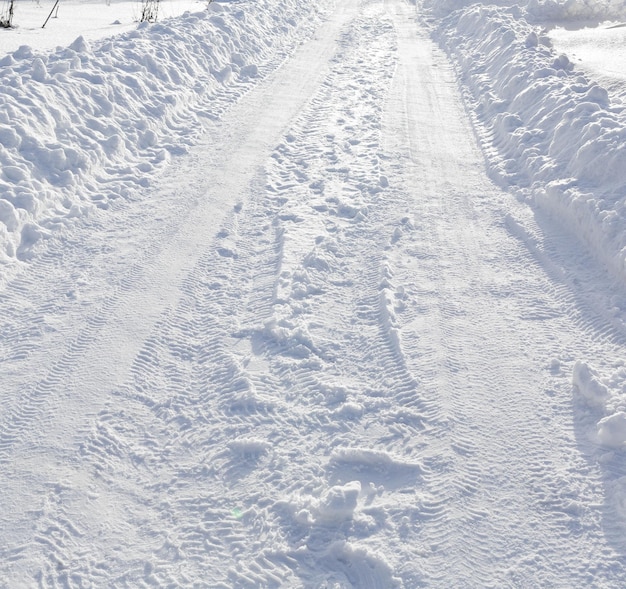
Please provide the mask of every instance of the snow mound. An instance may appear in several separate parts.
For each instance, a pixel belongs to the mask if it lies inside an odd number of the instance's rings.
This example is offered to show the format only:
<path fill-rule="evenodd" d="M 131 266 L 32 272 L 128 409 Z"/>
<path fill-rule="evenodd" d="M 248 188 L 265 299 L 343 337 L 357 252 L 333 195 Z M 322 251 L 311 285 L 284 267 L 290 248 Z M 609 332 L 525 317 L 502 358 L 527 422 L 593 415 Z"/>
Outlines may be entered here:
<path fill-rule="evenodd" d="M 132 198 L 134 191 L 149 184 L 147 174 L 161 167 L 172 154 L 182 153 L 201 131 L 200 117 L 215 117 L 256 79 L 265 64 L 278 59 L 311 30 L 318 9 L 312 5 L 291 0 L 251 2 L 244 13 L 236 3 L 212 3 L 209 10 L 152 25 L 142 24 L 134 31 L 91 46 L 82 36 L 68 47 L 37 55 L 26 45 L 0 59 L 0 262 L 30 258 L 34 246 L 44 237 L 97 207 L 107 209 L 118 199 Z"/>

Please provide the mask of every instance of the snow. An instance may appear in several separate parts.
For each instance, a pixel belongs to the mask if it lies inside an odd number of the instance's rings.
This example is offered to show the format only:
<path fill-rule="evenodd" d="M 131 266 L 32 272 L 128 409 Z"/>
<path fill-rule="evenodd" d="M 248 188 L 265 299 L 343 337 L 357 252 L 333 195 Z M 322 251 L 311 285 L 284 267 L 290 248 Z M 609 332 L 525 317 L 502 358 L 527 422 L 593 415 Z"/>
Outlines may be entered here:
<path fill-rule="evenodd" d="M 563 21 L 568 22 L 593 21 L 623 18 L 626 6 L 623 0 L 529 0 L 527 10 L 530 17 L 542 21 Z"/>
<path fill-rule="evenodd" d="M 492 135 L 499 151 L 489 161 L 491 174 L 499 183 L 517 185 L 540 207 L 563 218 L 574 232 L 584 239 L 597 256 L 623 280 L 625 263 L 623 234 L 614 229 L 624 223 L 626 173 L 623 108 L 611 105 L 607 90 L 575 70 L 566 54 L 555 56 L 548 38 L 538 36 L 531 26 L 522 27 L 511 13 L 500 8 L 474 6 L 461 13 L 455 13 L 442 24 L 442 38 L 461 62 L 477 113 L 487 135 Z M 470 66 L 481 55 L 481 68 Z"/>
<path fill-rule="evenodd" d="M 10 587 L 618 587 L 626 584 L 626 364 L 626 88 L 622 69 L 624 0 L 382 0 L 162 2 L 157 23 L 136 23 L 137 2 L 62 2 L 58 16 L 40 29 L 51 2 L 17 3 L 14 29 L 0 31 L 0 478 L 0 585 Z"/>
<path fill-rule="evenodd" d="M 608 21 L 592 27 L 580 25 L 567 28 L 561 26 L 548 29 L 548 35 L 557 51 L 569 55 L 576 68 L 606 88 L 614 104 L 625 104 L 626 98 L 623 92 L 623 83 L 625 78 L 623 65 L 626 61 L 626 29 L 623 23 Z"/>
<path fill-rule="evenodd" d="M 277 25 L 260 3 L 244 17 L 242 11 L 217 3 L 202 13 L 187 14 L 172 23 L 140 24 L 135 30 L 108 41 L 98 42 L 92 47 L 81 35 L 68 47 L 41 55 L 24 45 L 2 58 L 2 78 L 0 132 L 2 215 L 6 227 L 0 236 L 0 251 L 3 261 L 29 258 L 32 248 L 56 227 L 65 225 L 96 207 L 109 208 L 115 199 L 150 181 L 146 174 L 161 168 L 173 153 L 181 153 L 201 130 L 199 117 L 216 116 L 220 107 L 211 100 L 217 88 L 233 86 L 233 92 L 244 92 L 265 59 L 287 42 L 294 27 L 294 8 L 282 11 L 283 26 L 273 48 L 264 42 Z"/>
<path fill-rule="evenodd" d="M 598 424 L 598 436 L 601 443 L 610 447 L 622 447 L 626 439 L 626 413 L 621 411 L 615 413 L 600 420 Z"/>
<path fill-rule="evenodd" d="M 0 54 L 11 53 L 21 46 L 27 46 L 36 51 L 49 51 L 59 47 L 69 46 L 77 37 L 84 37 L 89 43 L 136 30 L 139 19 L 141 3 L 137 1 L 127 0 L 60 0 L 57 11 L 54 0 L 28 0 L 23 2 L 17 2 L 14 7 L 13 28 L 3 30 L 0 39 Z M 180 16 L 186 12 L 202 12 L 209 3 L 196 0 L 165 0 L 159 3 L 159 21 Z"/>
<path fill-rule="evenodd" d="M 609 395 L 608 389 L 599 379 L 597 372 L 583 362 L 579 361 L 575 363 L 573 373 L 573 383 L 580 393 L 591 406 L 596 406 L 603 407 L 605 404 Z"/>

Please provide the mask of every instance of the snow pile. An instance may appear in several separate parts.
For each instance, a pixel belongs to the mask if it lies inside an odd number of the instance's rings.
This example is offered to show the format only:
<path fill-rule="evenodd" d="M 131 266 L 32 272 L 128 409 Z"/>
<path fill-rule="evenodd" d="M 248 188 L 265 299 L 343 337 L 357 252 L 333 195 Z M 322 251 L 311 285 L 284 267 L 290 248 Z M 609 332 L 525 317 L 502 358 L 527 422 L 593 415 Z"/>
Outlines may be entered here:
<path fill-rule="evenodd" d="M 283 509 L 306 542 L 302 542 L 302 548 L 294 554 L 294 558 L 303 560 L 299 566 L 303 571 L 312 566 L 310 587 L 403 587 L 401 580 L 394 575 L 394 571 L 384 554 L 373 548 L 367 540 L 372 530 L 381 526 L 372 513 L 383 519 L 380 508 L 373 507 L 372 503 L 378 492 L 372 483 L 363 486 L 359 480 L 350 480 L 343 484 L 334 485 L 321 491 L 319 497 L 303 494 L 297 494 L 287 500 L 281 500 L 276 503 L 275 508 Z M 341 530 L 350 530 L 355 539 L 349 542 L 341 538 Z"/>
<path fill-rule="evenodd" d="M 152 25 L 143 24 L 130 33 L 91 46 L 81 37 L 70 46 L 48 53 L 36 53 L 26 45 L 0 59 L 0 261 L 29 258 L 34 244 L 56 229 L 89 212 L 92 207 L 109 208 L 115 199 L 131 197 L 134 189 L 147 183 L 146 174 L 191 143 L 200 129 L 199 116 L 215 116 L 251 84 L 271 59 L 277 59 L 313 28 L 319 10 L 316 5 L 295 0 L 263 1 L 247 4 L 245 11 L 236 3 L 211 3 L 207 11 Z"/>
<path fill-rule="evenodd" d="M 622 106 L 611 104 L 606 90 L 577 72 L 566 56 L 556 54 L 547 38 L 525 20 L 519 8 L 475 5 L 455 12 L 442 19 L 436 31 L 439 40 L 457 63 L 466 89 L 466 98 L 473 114 L 492 177 L 508 188 L 519 189 L 528 200 L 555 214 L 593 250 L 594 254 L 626 281 L 626 112 Z"/>

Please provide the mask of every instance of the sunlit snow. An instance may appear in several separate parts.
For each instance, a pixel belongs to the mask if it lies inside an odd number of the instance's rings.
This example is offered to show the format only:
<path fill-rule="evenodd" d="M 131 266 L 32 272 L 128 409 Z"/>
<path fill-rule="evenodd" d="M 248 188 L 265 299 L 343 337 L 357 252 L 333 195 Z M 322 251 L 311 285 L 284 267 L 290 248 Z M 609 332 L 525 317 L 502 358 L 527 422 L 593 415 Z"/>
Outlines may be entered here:
<path fill-rule="evenodd" d="M 626 587 L 626 94 L 623 69 L 626 4 L 623 0 L 263 0 L 162 0 L 156 22 L 138 22 L 140 2 L 61 0 L 56 13 L 50 0 L 15 2 L 12 28 L 0 29 L 0 587 L 302 587 L 307 588 Z"/>

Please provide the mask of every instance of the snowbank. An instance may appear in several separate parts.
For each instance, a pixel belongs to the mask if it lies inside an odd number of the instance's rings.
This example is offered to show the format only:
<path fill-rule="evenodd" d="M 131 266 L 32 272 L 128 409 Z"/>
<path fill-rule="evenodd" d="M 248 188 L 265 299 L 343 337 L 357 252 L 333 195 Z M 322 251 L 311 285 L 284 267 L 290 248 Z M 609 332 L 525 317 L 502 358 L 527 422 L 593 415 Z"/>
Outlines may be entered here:
<path fill-rule="evenodd" d="M 136 188 L 147 184 L 146 174 L 166 162 L 171 154 L 181 152 L 200 131 L 200 116 L 215 116 L 248 87 L 272 59 L 277 60 L 313 28 L 319 10 L 315 4 L 289 0 L 260 0 L 253 2 L 223 3 L 213 2 L 206 11 L 151 25 L 144 23 L 130 33 L 91 46 L 81 37 L 70 46 L 48 53 L 36 53 L 26 45 L 0 59 L 0 262 L 30 258 L 34 244 L 50 233 L 87 213 L 93 207 L 109 208 L 116 199 L 131 197 Z"/>
<path fill-rule="evenodd" d="M 454 12 L 438 21 L 435 34 L 456 63 L 465 88 L 468 106 L 474 117 L 492 177 L 503 186 L 518 191 L 531 202 L 554 214 L 586 243 L 598 257 L 622 279 L 626 281 L 626 112 L 623 106 L 611 104 L 606 90 L 576 71 L 566 56 L 556 54 L 548 38 L 528 22 L 525 11 L 518 6 L 509 7 L 475 4 Z M 559 2 L 566 14 L 575 15 L 584 2 Z M 545 16 L 551 13 L 547 3 L 532 3 L 527 10 Z"/>

